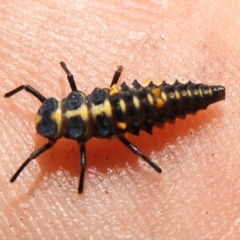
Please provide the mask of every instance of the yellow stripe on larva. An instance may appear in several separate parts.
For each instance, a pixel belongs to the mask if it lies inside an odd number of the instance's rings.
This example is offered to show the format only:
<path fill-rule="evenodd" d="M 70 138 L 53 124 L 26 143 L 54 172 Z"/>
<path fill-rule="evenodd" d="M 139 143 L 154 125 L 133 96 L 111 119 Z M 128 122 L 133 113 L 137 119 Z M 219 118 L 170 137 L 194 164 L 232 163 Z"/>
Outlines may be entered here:
<path fill-rule="evenodd" d="M 140 103 L 137 97 L 135 96 L 134 95 L 133 100 L 134 106 L 138 109 L 140 107 Z"/>
<path fill-rule="evenodd" d="M 180 95 L 178 91 L 175 91 L 175 95 L 177 99 L 180 99 Z"/>
<path fill-rule="evenodd" d="M 160 96 L 161 89 L 159 88 L 161 87 L 155 87 L 157 88 L 153 88 L 151 92 L 152 92 L 155 97 L 156 98 Z"/>
<path fill-rule="evenodd" d="M 187 91 L 185 90 L 184 89 L 181 93 L 183 97 L 187 96 Z"/>
<path fill-rule="evenodd" d="M 149 85 L 151 81 L 152 80 L 146 79 L 143 84 L 143 87 L 145 87 Z"/>
<path fill-rule="evenodd" d="M 157 86 L 160 86 L 163 82 L 163 80 L 158 80 L 156 83 Z"/>
<path fill-rule="evenodd" d="M 61 130 L 62 126 L 62 115 L 61 106 L 60 108 L 61 104 L 59 104 L 58 108 L 53 114 L 52 112 L 51 118 L 57 125 L 57 132 L 56 136 L 58 136 Z"/>
<path fill-rule="evenodd" d="M 110 93 L 109 91 L 110 96 L 111 96 L 119 92 L 119 91 L 118 87 L 114 84 L 110 89 Z"/>
<path fill-rule="evenodd" d="M 150 104 L 153 105 L 154 104 L 154 100 L 151 94 L 148 94 L 147 97 Z"/>
<path fill-rule="evenodd" d="M 199 95 L 199 92 L 196 88 L 193 92 L 194 95 Z"/>
<path fill-rule="evenodd" d="M 75 109 L 77 110 L 70 110 L 66 111 L 64 115 L 66 115 L 64 116 L 68 118 L 68 119 L 76 116 L 80 116 L 81 114 L 80 113 L 80 109 Z"/>
<path fill-rule="evenodd" d="M 174 97 L 175 99 L 175 95 L 174 92 L 170 92 L 169 95 L 169 97 L 173 99 Z"/>
<path fill-rule="evenodd" d="M 82 118 L 83 121 L 88 121 L 89 117 L 89 113 L 88 109 L 86 105 L 82 105 L 80 109 L 78 110 L 80 110 L 80 114 Z"/>
<path fill-rule="evenodd" d="M 107 98 L 104 102 L 103 107 L 103 111 L 106 115 L 106 116 L 110 118 L 111 116 L 112 118 L 112 108 L 109 100 Z"/>
<path fill-rule="evenodd" d="M 124 114 L 126 111 L 126 105 L 124 101 L 125 100 L 120 99 L 119 104 L 122 111 Z"/>
<path fill-rule="evenodd" d="M 117 125 L 118 128 L 123 130 L 126 129 L 127 125 L 125 122 L 118 122 Z"/>
<path fill-rule="evenodd" d="M 166 93 L 162 92 L 161 95 L 161 97 L 164 102 L 167 101 L 167 97 Z"/>
<path fill-rule="evenodd" d="M 57 122 L 57 125 L 60 121 L 61 123 L 62 117 L 61 110 L 58 106 L 58 108 L 55 112 L 51 114 L 51 119 L 55 122 Z"/>
<path fill-rule="evenodd" d="M 35 119 L 35 125 L 38 125 L 41 120 L 42 120 L 42 116 L 38 114 L 36 114 Z"/>
<path fill-rule="evenodd" d="M 81 117 L 83 121 L 88 121 L 88 109 L 86 105 L 84 104 L 85 105 L 81 105 L 81 108 L 74 110 L 68 110 L 65 114 L 65 115 L 68 119 L 72 117 L 79 116 Z"/>
<path fill-rule="evenodd" d="M 108 118 L 112 117 L 112 110 L 111 106 L 110 101 L 106 99 L 103 104 L 97 105 L 92 104 L 94 105 L 91 108 L 91 112 L 93 116 L 93 117 L 97 117 L 99 115 L 103 113 L 105 113 L 107 117 L 110 117 Z"/>
<path fill-rule="evenodd" d="M 114 84 L 109 88 L 111 89 L 117 87 L 117 86 L 118 85 Z"/>
<path fill-rule="evenodd" d="M 208 89 L 204 89 L 203 91 L 205 95 L 209 94 L 209 90 L 211 95 L 212 95 L 212 92 L 210 88 Z"/>
<path fill-rule="evenodd" d="M 159 97 L 156 101 L 156 106 L 159 110 L 160 109 L 163 107 L 164 103 L 165 102 L 161 99 Z"/>

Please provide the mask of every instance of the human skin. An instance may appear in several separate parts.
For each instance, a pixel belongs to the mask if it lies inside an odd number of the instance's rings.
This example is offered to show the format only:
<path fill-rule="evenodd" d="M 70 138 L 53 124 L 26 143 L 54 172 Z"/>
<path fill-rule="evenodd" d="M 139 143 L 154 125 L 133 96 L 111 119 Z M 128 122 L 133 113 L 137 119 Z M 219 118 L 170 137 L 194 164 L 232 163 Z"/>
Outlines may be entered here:
<path fill-rule="evenodd" d="M 1 157 L 0 188 L 0 239 L 203 239 L 240 239 L 240 179 L 239 144 L 240 130 L 238 105 L 240 96 L 239 73 L 240 52 L 239 45 L 240 21 L 240 3 L 236 1 L 174 1 L 90 1 L 34 1 L 22 1 L 1 1 L 0 20 L 1 24 L 0 45 L 1 96 L 20 85 L 28 84 L 40 91 L 46 97 L 54 96 L 63 99 L 70 91 L 65 72 L 60 68 L 59 61 L 65 61 L 75 77 L 76 83 L 80 90 L 88 94 L 97 86 L 108 88 L 114 72 L 120 63 L 124 69 L 119 83 L 124 81 L 129 84 L 136 78 L 141 82 L 148 78 L 156 82 L 162 79 L 172 81 L 176 79 L 185 83 L 190 80 L 197 83 L 220 84 L 226 86 L 226 100 L 215 104 L 205 110 L 176 121 L 174 125 L 167 123 L 163 129 L 155 129 L 152 136 L 142 132 L 139 138 L 129 134 L 128 138 L 156 163 L 162 167 L 163 171 L 160 175 L 116 140 L 93 139 L 87 143 L 87 169 L 83 194 L 76 194 L 80 169 L 78 145 L 73 141 L 62 139 L 51 149 L 29 164 L 14 183 L 9 182 L 10 178 L 30 153 L 47 142 L 35 132 L 34 115 L 40 106 L 40 102 L 27 92 L 23 91 L 8 99 L 2 98 L 0 102 Z"/>

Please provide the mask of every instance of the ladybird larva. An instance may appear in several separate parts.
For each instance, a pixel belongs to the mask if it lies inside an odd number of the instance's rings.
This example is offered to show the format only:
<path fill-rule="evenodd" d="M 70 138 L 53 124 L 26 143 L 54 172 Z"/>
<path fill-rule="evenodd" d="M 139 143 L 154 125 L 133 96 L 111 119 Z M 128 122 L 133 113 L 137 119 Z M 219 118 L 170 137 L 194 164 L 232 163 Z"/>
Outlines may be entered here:
<path fill-rule="evenodd" d="M 183 117 L 187 114 L 196 113 L 198 110 L 205 109 L 211 104 L 225 99 L 225 88 L 219 85 L 210 86 L 202 84 L 196 84 L 189 82 L 184 84 L 180 83 L 176 80 L 173 84 L 168 84 L 164 81 L 160 84 L 156 84 L 149 82 L 143 86 L 136 80 L 129 87 L 125 82 L 119 87 L 116 85 L 122 72 L 122 66 L 119 66 L 114 75 L 109 89 L 107 88 L 95 88 L 91 94 L 87 96 L 83 92 L 78 90 L 75 83 L 74 78 L 64 62 L 60 62 L 61 66 L 66 73 L 71 88 L 71 92 L 66 98 L 61 101 L 55 98 L 45 98 L 42 94 L 32 87 L 28 85 L 22 85 L 4 95 L 4 97 L 10 97 L 24 89 L 38 99 L 42 104 L 36 115 L 35 121 L 37 133 L 49 140 L 48 143 L 31 153 L 30 155 L 15 173 L 9 181 L 14 182 L 26 166 L 31 161 L 53 146 L 59 138 L 63 137 L 76 140 L 80 146 L 81 169 L 78 189 L 78 193 L 83 192 L 83 187 L 86 164 L 86 142 L 93 137 L 100 138 L 111 138 L 116 137 L 129 149 L 140 157 L 158 172 L 161 173 L 161 168 L 153 162 L 146 156 L 135 146 L 127 140 L 124 134 L 128 132 L 138 136 L 141 129 L 151 134 L 154 126 L 160 126 L 167 122 L 172 122 L 178 117 Z"/>

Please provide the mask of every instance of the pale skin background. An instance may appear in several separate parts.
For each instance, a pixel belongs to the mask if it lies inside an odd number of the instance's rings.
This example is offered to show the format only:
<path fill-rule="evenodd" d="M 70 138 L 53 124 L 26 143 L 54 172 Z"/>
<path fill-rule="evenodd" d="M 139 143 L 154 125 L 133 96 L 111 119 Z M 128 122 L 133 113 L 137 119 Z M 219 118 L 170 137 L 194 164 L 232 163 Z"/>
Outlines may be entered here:
<path fill-rule="evenodd" d="M 200 82 L 208 84 L 223 84 L 226 88 L 226 100 L 211 106 L 207 110 L 199 112 L 196 116 L 189 116 L 184 120 L 177 120 L 175 125 L 166 124 L 165 129 L 154 129 L 153 137 L 143 132 L 140 137 L 129 136 L 130 140 L 163 169 L 161 176 L 116 140 L 111 141 L 94 139 L 87 144 L 88 165 L 86 173 L 84 194 L 78 195 L 77 190 L 79 171 L 79 151 L 76 143 L 64 139 L 58 142 L 53 149 L 39 157 L 27 167 L 14 184 L 9 183 L 10 177 L 33 150 L 43 145 L 47 141 L 35 133 L 34 116 L 40 105 L 39 101 L 24 91 L 8 99 L 2 98 L 0 102 L 1 157 L 0 168 L 0 239 L 183 239 L 240 239 L 240 163 L 239 159 L 240 115 L 239 101 L 240 93 L 240 47 L 239 43 L 240 25 L 240 1 L 157 1 L 132 0 L 128 1 L 90 1 L 85 0 L 61 1 L 8 1 L 2 0 L 0 8 L 0 47 L 1 95 L 22 84 L 29 84 L 37 89 L 46 97 L 54 96 L 63 99 L 70 91 L 65 74 L 59 65 L 59 61 L 65 61 L 75 77 L 78 88 L 89 94 L 97 86 L 108 87 L 117 65 L 123 65 L 124 69 L 120 82 L 126 81 L 129 85 L 136 77 L 141 83 L 146 79 L 157 81 L 161 79 Z"/>

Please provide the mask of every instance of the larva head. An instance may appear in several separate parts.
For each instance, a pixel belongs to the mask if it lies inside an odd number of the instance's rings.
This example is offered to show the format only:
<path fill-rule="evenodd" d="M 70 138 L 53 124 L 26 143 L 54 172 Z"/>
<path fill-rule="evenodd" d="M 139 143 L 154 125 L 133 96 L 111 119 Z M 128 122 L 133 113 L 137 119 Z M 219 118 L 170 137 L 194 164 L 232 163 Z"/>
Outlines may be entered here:
<path fill-rule="evenodd" d="M 60 137 L 61 137 L 62 121 L 62 115 L 61 102 L 54 98 L 50 98 L 45 100 L 40 108 L 37 113 L 35 119 L 37 133 L 48 139 L 56 139 Z"/>

